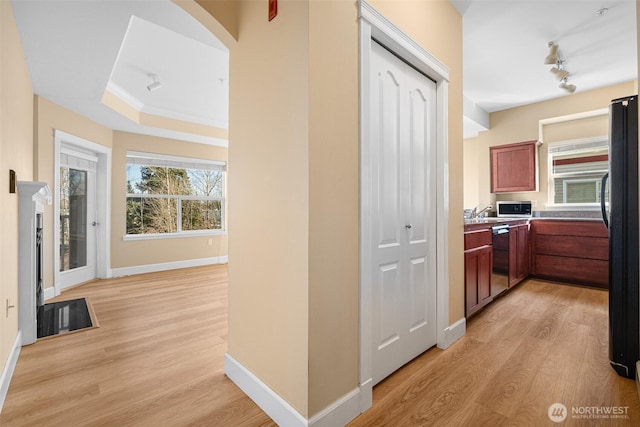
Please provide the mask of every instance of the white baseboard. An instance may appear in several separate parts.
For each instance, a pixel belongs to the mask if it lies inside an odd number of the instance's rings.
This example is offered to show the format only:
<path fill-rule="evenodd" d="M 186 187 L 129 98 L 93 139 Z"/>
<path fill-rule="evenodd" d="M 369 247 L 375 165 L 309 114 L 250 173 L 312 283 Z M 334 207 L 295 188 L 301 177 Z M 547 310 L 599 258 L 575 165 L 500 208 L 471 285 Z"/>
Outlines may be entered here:
<path fill-rule="evenodd" d="M 18 332 L 8 358 L 6 362 L 0 378 L 0 412 L 2 411 L 3 405 L 7 395 L 9 387 L 19 356 L 22 344 L 22 335 L 20 330 Z"/>
<path fill-rule="evenodd" d="M 155 272 L 162 271 L 185 268 L 200 266 L 215 264 L 222 264 L 228 262 L 228 256 L 220 256 L 218 257 L 213 257 L 189 260 L 145 265 L 129 267 L 115 268 L 111 269 L 111 277 L 117 277 Z"/>
<path fill-rule="evenodd" d="M 224 373 L 268 415 L 281 427 L 306 427 L 308 424 L 306 419 L 295 409 L 259 379 L 231 356 L 227 353 L 224 358 Z"/>
<path fill-rule="evenodd" d="M 308 427 L 327 427 L 344 426 L 364 411 L 361 408 L 361 388 L 356 388 L 351 391 L 309 419 Z"/>
<path fill-rule="evenodd" d="M 373 379 L 369 377 L 369 379 L 363 382 L 360 386 L 360 406 L 359 410 L 361 414 L 373 406 L 373 402 L 372 396 L 373 392 Z"/>
<path fill-rule="evenodd" d="M 56 295 L 55 287 L 53 286 L 49 287 L 44 289 L 44 297 L 45 301 L 46 301 L 55 297 Z"/>
<path fill-rule="evenodd" d="M 466 332 L 466 318 L 463 317 L 448 327 L 444 331 L 444 338 L 443 342 L 438 342 L 438 348 L 445 349 L 464 336 Z"/>
<path fill-rule="evenodd" d="M 227 353 L 224 360 L 224 371 L 227 376 L 265 412 L 280 426 L 285 427 L 329 427 L 344 426 L 363 411 L 362 407 L 361 389 L 357 388 L 351 391 L 315 415 L 309 421 L 294 408 L 236 360 Z"/>

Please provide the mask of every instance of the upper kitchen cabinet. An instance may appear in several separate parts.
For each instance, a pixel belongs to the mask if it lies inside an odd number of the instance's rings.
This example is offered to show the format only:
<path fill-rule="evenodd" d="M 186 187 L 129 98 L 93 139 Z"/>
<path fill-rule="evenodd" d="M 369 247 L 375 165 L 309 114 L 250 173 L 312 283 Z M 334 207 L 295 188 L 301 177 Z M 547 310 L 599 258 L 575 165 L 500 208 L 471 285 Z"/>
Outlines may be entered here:
<path fill-rule="evenodd" d="M 491 193 L 498 193 L 532 191 L 537 191 L 537 141 L 526 141 L 526 142 L 490 147 L 491 171 Z"/>

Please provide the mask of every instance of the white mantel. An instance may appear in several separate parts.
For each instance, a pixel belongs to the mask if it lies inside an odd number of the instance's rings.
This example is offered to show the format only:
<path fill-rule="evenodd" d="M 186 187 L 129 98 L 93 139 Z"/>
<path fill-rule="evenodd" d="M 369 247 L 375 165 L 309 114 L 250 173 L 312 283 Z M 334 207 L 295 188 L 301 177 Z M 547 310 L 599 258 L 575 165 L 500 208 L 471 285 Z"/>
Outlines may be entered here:
<path fill-rule="evenodd" d="M 22 341 L 23 345 L 34 343 L 37 338 L 36 263 L 36 219 L 38 213 L 44 213 L 44 203 L 51 205 L 52 195 L 47 183 L 39 182 L 29 182 L 21 181 L 17 183 L 19 200 L 19 268 L 18 272 L 19 290 L 18 300 L 19 316 L 19 328 L 22 334 Z"/>

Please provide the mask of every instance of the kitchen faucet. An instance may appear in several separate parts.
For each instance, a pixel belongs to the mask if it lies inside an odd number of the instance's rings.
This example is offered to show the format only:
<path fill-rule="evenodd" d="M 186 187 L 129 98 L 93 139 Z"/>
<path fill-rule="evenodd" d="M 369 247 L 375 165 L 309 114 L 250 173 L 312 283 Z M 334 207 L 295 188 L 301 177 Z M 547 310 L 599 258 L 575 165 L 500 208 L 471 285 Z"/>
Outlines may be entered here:
<path fill-rule="evenodd" d="M 473 219 L 477 218 L 484 213 L 492 209 L 492 206 L 491 205 L 487 205 L 486 207 L 479 211 L 478 212 L 478 208 L 482 205 L 479 205 L 472 210 L 471 215 L 471 219 Z"/>

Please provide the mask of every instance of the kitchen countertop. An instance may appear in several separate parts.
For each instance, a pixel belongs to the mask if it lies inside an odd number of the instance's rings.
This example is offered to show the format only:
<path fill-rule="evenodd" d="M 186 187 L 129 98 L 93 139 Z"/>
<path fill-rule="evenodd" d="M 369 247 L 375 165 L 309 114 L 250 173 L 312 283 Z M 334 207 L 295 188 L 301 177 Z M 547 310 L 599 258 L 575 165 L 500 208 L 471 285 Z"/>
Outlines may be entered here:
<path fill-rule="evenodd" d="M 470 231 L 486 229 L 490 228 L 495 225 L 505 224 L 512 225 L 516 225 L 525 224 L 531 221 L 551 221 L 590 222 L 602 222 L 602 218 L 587 218 L 565 217 L 538 217 L 524 218 L 502 217 L 485 217 L 487 218 L 467 219 L 464 220 L 464 227 L 465 231 Z"/>
<path fill-rule="evenodd" d="M 601 217 L 599 218 L 587 218 L 565 217 L 534 217 L 530 219 L 532 220 L 539 221 L 570 221 L 574 222 L 578 221 L 595 222 L 601 222 L 603 221 Z"/>
<path fill-rule="evenodd" d="M 525 218 L 503 217 L 484 217 L 486 218 L 465 219 L 464 222 L 465 225 L 472 224 L 492 224 L 505 222 L 506 223 L 517 221 L 527 221 L 533 218 Z"/>
<path fill-rule="evenodd" d="M 466 219 L 464 221 L 464 227 L 465 231 L 470 231 L 486 229 L 491 228 L 492 226 L 504 224 L 513 225 L 527 224 L 532 218 L 524 218 L 494 217 L 486 217 L 488 218 Z"/>

